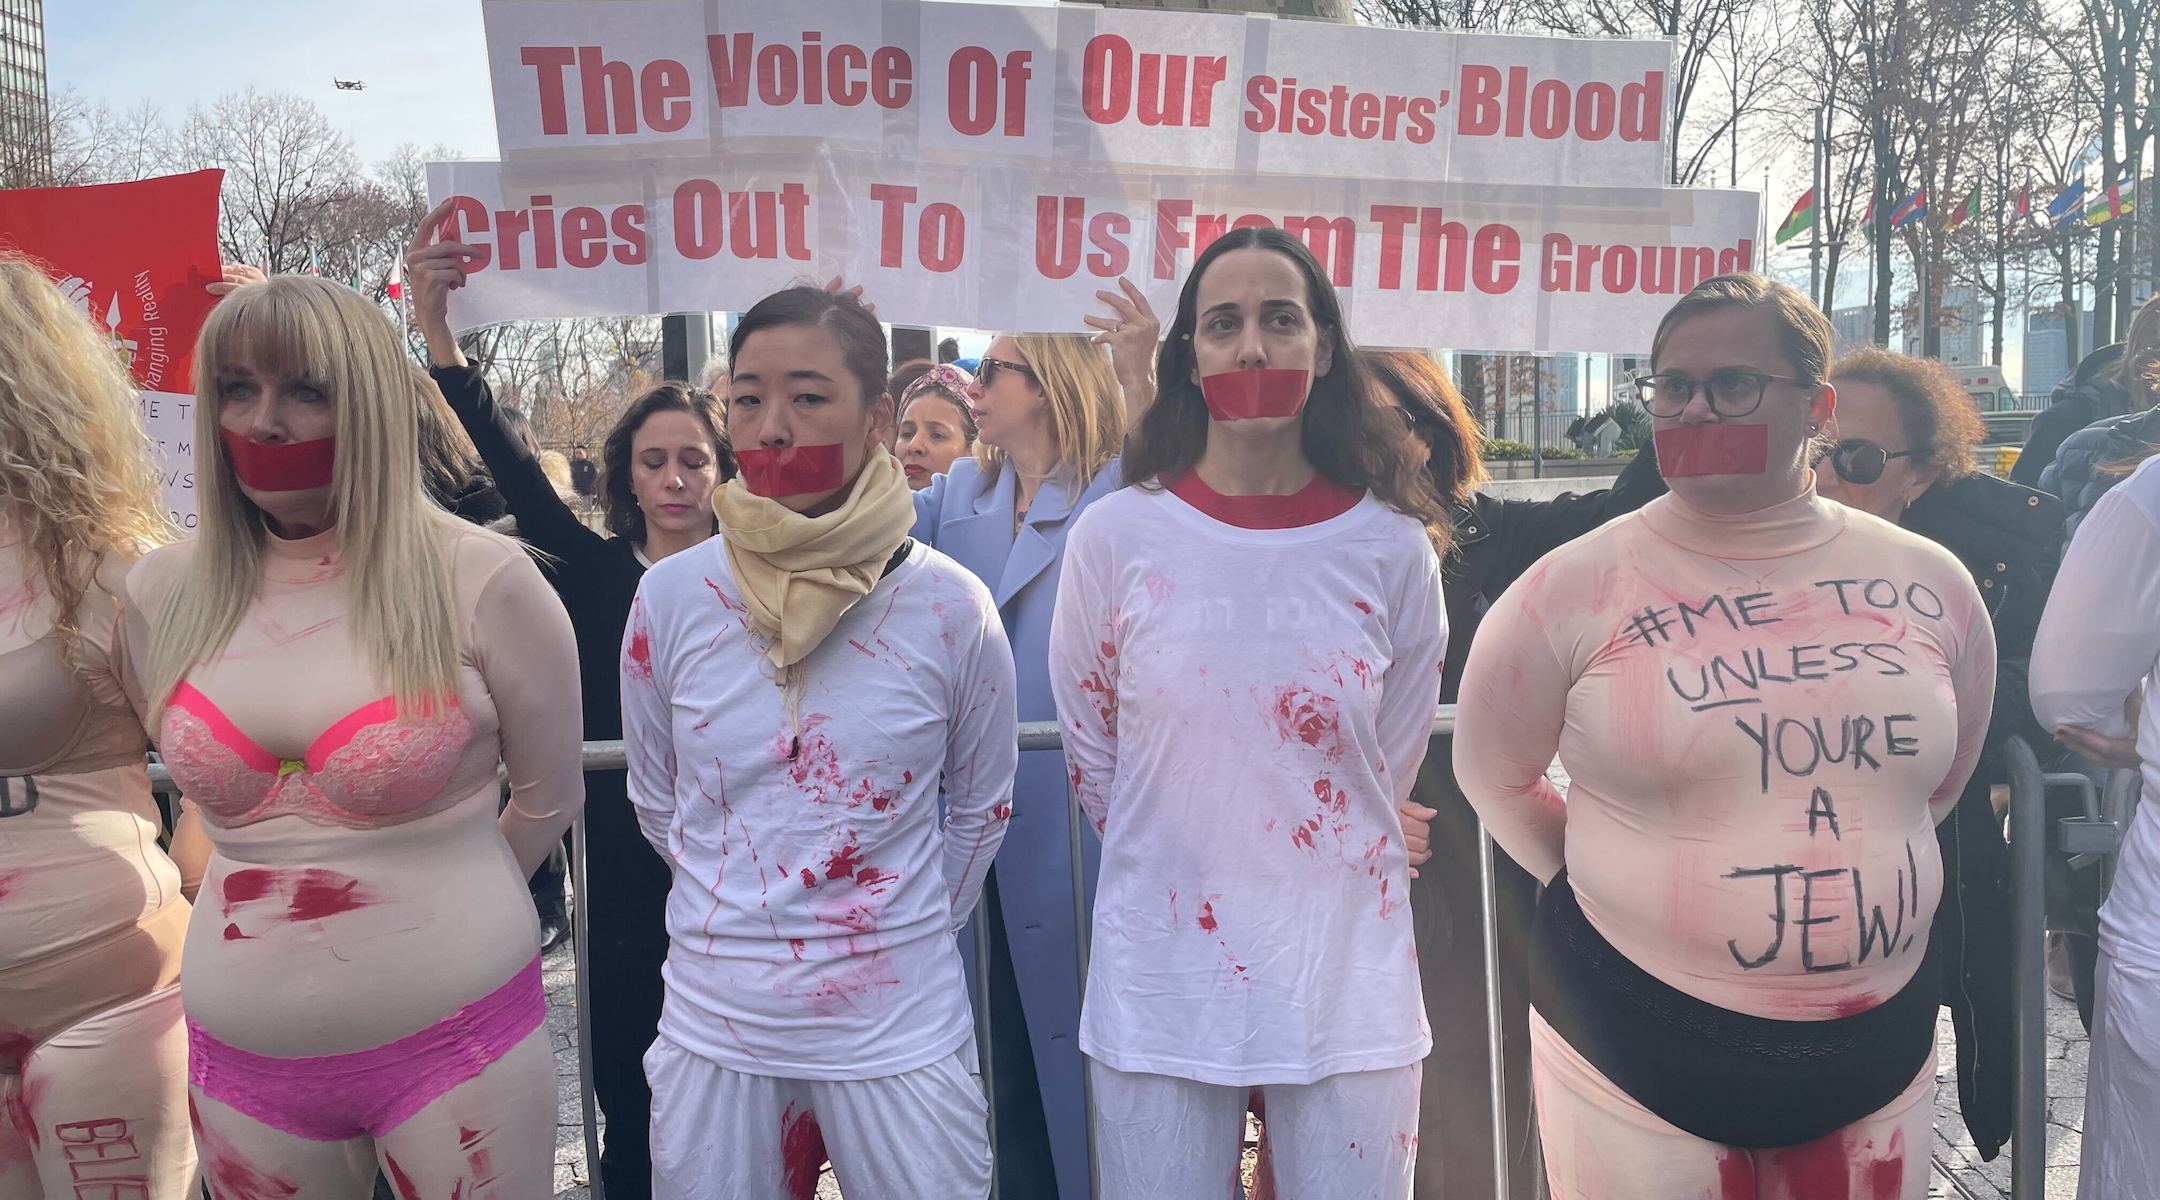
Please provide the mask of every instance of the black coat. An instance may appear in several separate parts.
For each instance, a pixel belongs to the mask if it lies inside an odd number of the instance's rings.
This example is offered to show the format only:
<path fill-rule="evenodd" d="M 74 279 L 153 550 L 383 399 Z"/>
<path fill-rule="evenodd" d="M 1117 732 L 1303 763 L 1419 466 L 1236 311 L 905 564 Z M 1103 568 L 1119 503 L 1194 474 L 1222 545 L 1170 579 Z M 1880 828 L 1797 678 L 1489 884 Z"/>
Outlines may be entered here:
<path fill-rule="evenodd" d="M 1956 1029 L 1960 1103 L 1966 1126 L 1984 1159 L 1992 1159 L 2010 1136 L 2013 1115 L 2015 1021 L 2009 852 L 1989 797 L 1991 785 L 2008 780 L 1998 748 L 2012 736 L 2022 737 L 2045 759 L 2055 746 L 2051 734 L 2039 725 L 2028 698 L 2029 663 L 2036 631 L 2060 559 L 2064 529 L 2061 503 L 2051 495 L 1983 474 L 1937 484 L 1909 506 L 1902 525 L 1953 552 L 1972 574 L 1991 617 L 1997 642 L 1998 668 L 1991 723 L 1981 763 L 1953 811 L 1936 829 L 1945 867 L 1945 892 L 1931 935 L 1941 952 L 1944 996 Z"/>

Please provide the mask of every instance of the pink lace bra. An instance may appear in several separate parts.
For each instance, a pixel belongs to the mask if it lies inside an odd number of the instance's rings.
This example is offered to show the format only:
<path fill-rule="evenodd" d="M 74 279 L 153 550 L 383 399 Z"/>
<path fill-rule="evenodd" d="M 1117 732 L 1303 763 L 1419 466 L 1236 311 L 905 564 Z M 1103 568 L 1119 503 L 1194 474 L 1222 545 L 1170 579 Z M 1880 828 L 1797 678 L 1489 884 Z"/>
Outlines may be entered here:
<path fill-rule="evenodd" d="M 314 739 L 300 759 L 281 759 L 257 745 L 198 689 L 182 681 L 164 711 L 160 750 L 184 792 L 210 822 L 227 829 L 290 814 L 317 823 L 366 830 L 423 817 L 464 797 L 451 787 L 475 731 L 470 720 L 454 702 L 443 712 L 419 718 L 401 718 L 393 698 L 378 699 L 342 717 Z"/>

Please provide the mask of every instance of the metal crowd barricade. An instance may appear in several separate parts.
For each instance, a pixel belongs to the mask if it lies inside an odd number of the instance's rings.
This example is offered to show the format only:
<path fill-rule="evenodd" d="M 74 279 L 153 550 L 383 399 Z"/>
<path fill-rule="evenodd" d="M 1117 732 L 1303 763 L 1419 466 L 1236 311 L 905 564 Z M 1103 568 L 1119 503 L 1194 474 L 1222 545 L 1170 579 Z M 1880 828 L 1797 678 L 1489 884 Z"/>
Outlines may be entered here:
<path fill-rule="evenodd" d="M 2017 1015 L 2017 1078 L 2011 1166 L 2013 1200 L 2043 1200 L 2046 1158 L 2046 1017 L 2043 880 L 2048 852 L 2079 856 L 2111 855 L 2119 848 L 2136 790 L 2135 772 L 2120 774 L 2104 794 L 2082 773 L 2044 773 L 2031 747 L 2015 737 L 2004 746 L 2011 792 L 2009 815 L 2013 860 L 2015 1002 Z M 1497 964 L 1498 954 L 1492 842 L 1481 828 L 1479 837 L 1488 1037 L 1492 1095 L 1492 1146 L 1498 1197 L 1509 1195 L 1509 1155 Z M 573 909 L 582 1113 L 591 1195 L 603 1200 L 592 1070 L 586 906 L 579 902 Z M 1080 852 L 1087 833 L 1080 808 L 1068 785 L 1067 810 L 1079 974 L 1084 990 L 1089 954 L 1091 921 Z M 983 1086 L 990 1092 L 995 1068 L 989 1025 L 987 932 L 981 920 L 975 921 L 978 957 L 974 996 Z M 2071 788 L 2083 797 L 2085 815 L 2064 819 L 2049 835 L 2045 796 L 2049 788 Z M 621 769 L 626 765 L 621 741 L 585 743 L 582 763 L 585 771 Z M 1054 721 L 1021 724 L 1018 742 L 1021 750 L 1059 749 L 1062 741 Z M 571 866 L 573 885 L 582 896 L 588 879 L 582 816 L 573 827 Z M 1452 737 L 1454 707 L 1442 706 L 1431 731 L 1436 739 Z M 1091 1089 L 1086 1097 L 1091 1175 L 1098 1174 Z M 151 764 L 153 788 L 167 795 L 175 790 L 163 765 Z"/>

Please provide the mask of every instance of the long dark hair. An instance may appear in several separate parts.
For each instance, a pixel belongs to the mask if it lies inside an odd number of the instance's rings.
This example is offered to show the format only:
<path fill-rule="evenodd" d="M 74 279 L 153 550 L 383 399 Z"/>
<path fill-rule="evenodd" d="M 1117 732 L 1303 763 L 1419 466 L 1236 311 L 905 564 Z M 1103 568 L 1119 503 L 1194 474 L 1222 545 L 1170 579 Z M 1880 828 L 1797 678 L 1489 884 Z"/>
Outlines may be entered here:
<path fill-rule="evenodd" d="M 817 286 L 799 285 L 770 294 L 755 303 L 740 320 L 728 344 L 731 365 L 750 336 L 764 329 L 792 325 L 807 325 L 823 329 L 835 340 L 842 352 L 844 363 L 860 385 L 864 407 L 872 406 L 888 389 L 889 345 L 880 322 L 851 294 L 829 292 Z"/>
<path fill-rule="evenodd" d="M 1301 449 L 1319 473 L 1335 484 L 1369 490 L 1392 508 L 1425 524 L 1438 540 L 1445 540 L 1448 522 L 1430 479 L 1417 467 L 1396 416 L 1385 411 L 1371 393 L 1371 379 L 1344 326 L 1339 300 L 1318 261 L 1300 239 L 1272 226 L 1236 229 L 1216 239 L 1198 256 L 1181 290 L 1176 315 L 1157 356 L 1158 394 L 1129 442 L 1123 461 L 1125 483 L 1161 486 L 1191 470 L 1205 450 L 1210 419 L 1199 387 L 1192 380 L 1196 360 L 1192 340 L 1197 324 L 1197 289 L 1208 268 L 1224 254 L 1252 247 L 1289 257 L 1307 281 L 1307 304 L 1322 337 L 1334 341 L 1331 369 L 1313 379 L 1301 431 Z"/>
<path fill-rule="evenodd" d="M 736 464 L 726 432 L 720 403 L 710 391 L 671 380 L 654 387 L 634 400 L 609 432 L 603 444 L 598 490 L 607 531 L 637 544 L 646 539 L 646 522 L 632 489 L 632 445 L 637 432 L 650 417 L 660 412 L 687 412 L 703 424 L 711 440 L 719 482 L 724 484 L 736 474 Z"/>
<path fill-rule="evenodd" d="M 1448 375 L 1429 356 L 1411 351 L 1363 351 L 1364 360 L 1376 386 L 1385 389 L 1410 417 L 1411 431 L 1429 450 L 1426 473 L 1438 498 L 1446 504 L 1464 504 L 1472 490 L 1487 477 L 1480 454 L 1484 433 Z"/>

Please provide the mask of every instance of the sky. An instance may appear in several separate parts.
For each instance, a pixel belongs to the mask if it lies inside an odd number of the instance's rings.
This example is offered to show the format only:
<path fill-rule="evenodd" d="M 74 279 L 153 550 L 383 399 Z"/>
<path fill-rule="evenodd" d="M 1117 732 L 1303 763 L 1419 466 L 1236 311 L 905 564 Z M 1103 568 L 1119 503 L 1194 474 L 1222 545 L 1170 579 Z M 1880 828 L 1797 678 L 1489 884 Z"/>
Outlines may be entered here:
<path fill-rule="evenodd" d="M 478 0 L 83 0 L 47 0 L 45 8 L 49 83 L 55 92 L 68 87 L 122 111 L 151 100 L 174 124 L 192 107 L 245 88 L 291 93 L 312 100 L 350 137 L 363 162 L 380 160 L 406 141 L 425 147 L 441 143 L 467 157 L 494 157 L 496 142 Z M 335 90 L 332 79 L 365 80 L 366 91 Z"/>

